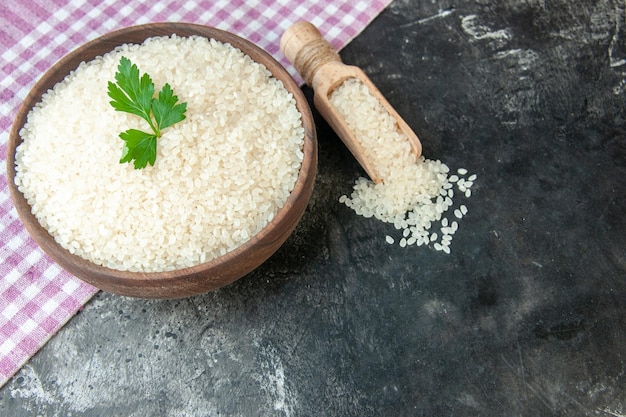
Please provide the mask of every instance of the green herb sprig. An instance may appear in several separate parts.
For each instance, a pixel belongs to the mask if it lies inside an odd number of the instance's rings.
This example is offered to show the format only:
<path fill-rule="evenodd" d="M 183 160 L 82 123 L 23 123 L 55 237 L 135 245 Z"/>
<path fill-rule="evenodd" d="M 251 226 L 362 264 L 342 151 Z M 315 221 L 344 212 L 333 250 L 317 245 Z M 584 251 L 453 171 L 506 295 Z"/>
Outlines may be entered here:
<path fill-rule="evenodd" d="M 178 99 L 167 82 L 163 87 L 157 97 L 153 97 L 155 91 L 155 87 L 150 76 L 145 72 L 141 77 L 138 67 L 125 57 L 121 57 L 119 66 L 115 76 L 116 83 L 108 82 L 108 94 L 111 99 L 110 103 L 115 110 L 134 114 L 146 120 L 153 133 L 150 133 L 135 129 L 129 129 L 118 135 L 125 142 L 120 163 L 134 162 L 134 169 L 143 169 L 149 162 L 152 167 L 156 161 L 157 145 L 157 139 L 161 137 L 162 130 L 185 119 L 187 103 L 177 103 Z"/>

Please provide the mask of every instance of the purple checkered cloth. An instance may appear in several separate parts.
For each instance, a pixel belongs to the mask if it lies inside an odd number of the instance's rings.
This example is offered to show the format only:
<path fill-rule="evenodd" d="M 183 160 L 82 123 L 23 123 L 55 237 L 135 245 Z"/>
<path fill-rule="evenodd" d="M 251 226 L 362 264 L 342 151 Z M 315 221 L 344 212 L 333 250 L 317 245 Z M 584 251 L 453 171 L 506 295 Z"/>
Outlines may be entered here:
<path fill-rule="evenodd" d="M 1 78 L 0 101 L 0 153 L 4 167 L 10 126 L 20 104 L 38 77 L 64 55 L 80 45 L 110 31 L 137 24 L 165 21 L 181 21 L 202 24 L 230 31 L 255 43 L 277 58 L 291 73 L 297 81 L 302 82 L 297 73 L 279 50 L 279 38 L 290 25 L 300 20 L 307 20 L 316 25 L 335 48 L 340 49 L 360 33 L 392 0 L 277 0 L 234 0 L 205 1 L 193 0 L 164 0 L 147 4 L 130 0 L 29 0 L 12 2 L 12 6 L 0 8 L 0 68 Z M 67 273 L 47 257 L 28 235 L 18 218 L 8 192 L 6 172 L 2 170 L 0 179 L 0 387 L 65 324 L 98 290 Z"/>

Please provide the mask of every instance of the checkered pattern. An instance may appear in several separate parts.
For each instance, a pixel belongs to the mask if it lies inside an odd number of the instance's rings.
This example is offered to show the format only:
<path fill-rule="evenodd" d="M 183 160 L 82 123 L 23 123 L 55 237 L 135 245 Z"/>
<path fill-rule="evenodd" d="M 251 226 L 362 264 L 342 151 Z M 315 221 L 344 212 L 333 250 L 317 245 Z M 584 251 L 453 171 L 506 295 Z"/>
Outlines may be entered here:
<path fill-rule="evenodd" d="M 87 41 L 110 31 L 137 24 L 164 21 L 182 21 L 207 25 L 230 31 L 252 41 L 270 53 L 288 69 L 297 81 L 302 82 L 297 73 L 279 50 L 279 37 L 289 26 L 299 20 L 308 20 L 318 27 L 335 48 L 341 49 L 389 4 L 391 0 L 218 0 L 163 0 L 156 2 L 129 0 L 29 0 L 12 2 L 11 7 L 0 7 L 0 157 L 4 167 L 10 126 L 20 104 L 37 78 L 66 53 Z M 6 172 L 0 172 L 0 387 L 98 291 L 63 271 L 45 255 L 29 237 L 19 221 L 8 192 Z"/>

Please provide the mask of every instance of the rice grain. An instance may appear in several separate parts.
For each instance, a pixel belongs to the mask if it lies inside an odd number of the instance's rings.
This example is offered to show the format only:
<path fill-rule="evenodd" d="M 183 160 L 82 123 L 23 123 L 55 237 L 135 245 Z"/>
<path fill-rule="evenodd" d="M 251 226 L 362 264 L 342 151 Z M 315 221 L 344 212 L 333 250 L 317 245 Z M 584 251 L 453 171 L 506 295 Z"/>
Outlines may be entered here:
<path fill-rule="evenodd" d="M 469 190 L 476 176 L 472 175 L 472 180 L 467 180 L 463 177 L 468 171 L 464 168 L 458 169 L 456 174 L 449 175 L 450 169 L 439 160 L 428 160 L 422 156 L 418 158 L 413 154 L 408 140 L 393 118 L 370 92 L 366 86 L 358 79 L 348 79 L 333 91 L 329 98 L 331 104 L 343 118 L 345 123 L 360 143 L 367 159 L 384 180 L 379 185 L 363 177 L 357 179 L 349 196 L 343 195 L 339 198 L 339 202 L 354 210 L 356 214 L 362 215 L 367 207 L 367 215 L 387 223 L 393 224 L 395 229 L 402 230 L 401 246 L 409 246 L 413 243 L 419 246 L 433 242 L 435 249 L 442 250 L 442 244 L 436 241 L 438 234 L 428 232 L 436 223 L 440 222 L 442 235 L 445 227 L 449 235 L 454 234 L 459 224 L 454 221 L 450 227 L 444 215 L 453 205 L 454 185 L 467 197 L 472 194 Z M 453 211 L 456 218 L 462 219 L 463 215 L 458 208 Z M 391 244 L 395 240 L 387 234 L 386 241 Z"/>
<path fill-rule="evenodd" d="M 174 36 L 149 38 L 141 45 L 127 44 L 80 66 L 46 94 L 30 113 L 21 134 L 23 141 L 16 151 L 16 184 L 31 206 L 33 213 L 61 246 L 94 263 L 121 270 L 152 272 L 185 268 L 216 258 L 243 244 L 267 225 L 284 204 L 295 184 L 303 157 L 304 128 L 293 97 L 265 67 L 230 45 L 196 36 L 185 38 Z M 168 81 L 181 102 L 187 102 L 187 118 L 165 130 L 158 142 L 156 164 L 137 171 L 132 165 L 118 163 L 123 143 L 118 133 L 131 128 L 145 130 L 145 122 L 136 116 L 116 111 L 109 105 L 106 83 L 113 80 L 122 54 L 152 77 L 157 91 Z"/>

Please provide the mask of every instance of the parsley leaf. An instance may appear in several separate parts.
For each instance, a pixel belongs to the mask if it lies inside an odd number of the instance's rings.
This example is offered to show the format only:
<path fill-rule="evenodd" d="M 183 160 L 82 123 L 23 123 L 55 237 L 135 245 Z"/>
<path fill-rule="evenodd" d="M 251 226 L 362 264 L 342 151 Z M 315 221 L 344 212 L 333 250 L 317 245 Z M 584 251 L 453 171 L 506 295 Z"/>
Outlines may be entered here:
<path fill-rule="evenodd" d="M 134 160 L 134 168 L 139 169 L 144 168 L 147 164 L 154 165 L 156 158 L 156 146 L 157 138 L 155 135 L 134 129 L 130 129 L 119 134 L 120 138 L 125 142 L 120 163 L 130 162 L 130 161 Z"/>
<path fill-rule="evenodd" d="M 150 123 L 150 109 L 154 92 L 154 85 L 149 75 L 145 73 L 140 80 L 138 67 L 132 63 L 128 58 L 122 57 L 115 77 L 117 84 L 110 82 L 108 84 L 109 96 L 113 99 L 110 103 L 116 110 L 131 113 L 139 116 Z"/>
<path fill-rule="evenodd" d="M 158 94 L 158 98 L 152 98 L 152 110 L 159 130 L 170 126 L 185 119 L 186 103 L 176 104 L 178 97 L 174 95 L 168 83 L 166 83 Z"/>
<path fill-rule="evenodd" d="M 135 169 L 144 168 L 147 164 L 154 165 L 157 151 L 157 139 L 161 137 L 161 130 L 185 119 L 185 115 L 187 103 L 177 104 L 178 99 L 167 82 L 163 87 L 157 97 L 153 97 L 155 90 L 151 77 L 147 74 L 140 75 L 138 67 L 125 57 L 121 57 L 119 66 L 115 76 L 116 83 L 108 82 L 108 94 L 111 99 L 110 103 L 115 110 L 134 114 L 144 119 L 151 128 L 152 134 L 135 129 L 130 129 L 119 134 L 124 143 L 120 164 L 133 161 Z"/>

